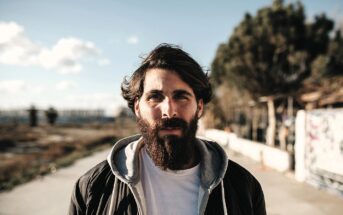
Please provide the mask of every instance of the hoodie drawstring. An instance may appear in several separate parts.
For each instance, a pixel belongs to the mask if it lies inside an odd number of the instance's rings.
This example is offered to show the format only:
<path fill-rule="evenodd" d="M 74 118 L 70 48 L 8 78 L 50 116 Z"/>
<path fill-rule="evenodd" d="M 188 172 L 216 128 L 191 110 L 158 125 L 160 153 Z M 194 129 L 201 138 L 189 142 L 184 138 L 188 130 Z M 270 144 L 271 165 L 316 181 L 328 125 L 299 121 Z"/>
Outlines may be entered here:
<path fill-rule="evenodd" d="M 222 200 L 223 204 L 224 215 L 228 215 L 226 203 L 225 198 L 225 196 L 224 183 L 225 182 L 221 181 L 222 196 Z"/>

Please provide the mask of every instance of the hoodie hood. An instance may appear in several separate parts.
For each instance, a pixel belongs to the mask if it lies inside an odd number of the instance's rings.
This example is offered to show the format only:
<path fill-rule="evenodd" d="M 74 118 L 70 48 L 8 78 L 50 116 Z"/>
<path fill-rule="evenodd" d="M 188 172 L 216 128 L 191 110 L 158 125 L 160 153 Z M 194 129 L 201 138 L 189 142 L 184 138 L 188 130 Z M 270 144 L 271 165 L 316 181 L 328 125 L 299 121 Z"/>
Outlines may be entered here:
<path fill-rule="evenodd" d="M 134 185 L 138 183 L 140 178 L 139 175 L 139 152 L 143 145 L 141 135 L 135 135 L 120 140 L 114 144 L 110 153 L 107 158 L 107 162 L 108 162 L 114 175 L 119 179 L 125 183 Z M 198 138 L 196 138 L 196 145 L 200 154 L 200 172 L 201 186 L 205 189 L 211 189 L 217 186 L 220 182 L 224 176 L 228 165 L 228 158 L 224 150 L 217 143 Z"/>

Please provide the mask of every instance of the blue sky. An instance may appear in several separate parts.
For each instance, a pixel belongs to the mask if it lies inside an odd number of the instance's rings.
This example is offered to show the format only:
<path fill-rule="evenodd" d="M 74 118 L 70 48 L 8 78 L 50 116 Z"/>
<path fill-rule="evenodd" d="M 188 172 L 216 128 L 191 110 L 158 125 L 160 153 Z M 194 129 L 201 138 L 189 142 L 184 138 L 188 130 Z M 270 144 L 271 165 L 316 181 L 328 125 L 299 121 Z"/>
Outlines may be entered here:
<path fill-rule="evenodd" d="M 188 52 L 203 66 L 209 68 L 219 44 L 227 41 L 235 26 L 239 24 L 246 12 L 253 14 L 260 8 L 271 4 L 271 0 L 254 0 L 238 1 L 229 0 L 211 1 L 191 0 L 159 1 L 155 0 L 137 1 L 129 0 L 125 1 L 105 0 L 92 1 L 88 0 L 60 0 L 56 1 L 36 0 L 0 0 L 0 109 L 21 108 L 26 108 L 33 104 L 42 109 L 52 106 L 60 109 L 77 108 L 89 109 L 102 108 L 110 115 L 114 113 L 117 107 L 126 104 L 120 95 L 120 84 L 125 75 L 130 75 L 140 63 L 140 56 L 144 55 L 160 43 L 165 42 L 179 45 Z M 314 1 L 302 1 L 305 6 L 307 18 L 311 20 L 314 14 L 324 12 L 334 20 L 342 20 L 343 6 L 341 0 Z"/>

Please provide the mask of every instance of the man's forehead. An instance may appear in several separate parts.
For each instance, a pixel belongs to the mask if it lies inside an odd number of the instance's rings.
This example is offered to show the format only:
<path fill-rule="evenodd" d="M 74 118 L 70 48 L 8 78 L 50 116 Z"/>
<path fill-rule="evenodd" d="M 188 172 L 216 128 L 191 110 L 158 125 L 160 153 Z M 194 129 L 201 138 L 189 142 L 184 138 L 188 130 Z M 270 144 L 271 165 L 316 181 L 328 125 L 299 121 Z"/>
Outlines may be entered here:
<path fill-rule="evenodd" d="M 158 91 L 168 91 L 172 92 L 179 91 L 185 91 L 190 93 L 193 94 L 193 90 L 190 85 L 183 81 L 179 75 L 179 74 L 174 71 L 170 70 L 162 69 L 151 69 L 146 73 L 144 81 L 144 92 Z"/>

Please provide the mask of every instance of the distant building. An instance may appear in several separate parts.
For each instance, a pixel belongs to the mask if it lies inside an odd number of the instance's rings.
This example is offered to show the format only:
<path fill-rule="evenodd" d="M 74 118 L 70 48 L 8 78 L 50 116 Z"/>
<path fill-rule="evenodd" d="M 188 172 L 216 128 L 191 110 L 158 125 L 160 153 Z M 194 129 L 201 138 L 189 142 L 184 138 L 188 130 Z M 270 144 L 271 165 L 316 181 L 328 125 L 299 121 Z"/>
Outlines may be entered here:
<path fill-rule="evenodd" d="M 79 109 L 81 110 L 74 109 L 70 109 L 72 110 L 62 110 L 58 111 L 59 116 L 56 122 L 56 124 L 79 124 L 97 122 L 105 122 L 105 111 L 101 109 L 91 110 Z"/>
<path fill-rule="evenodd" d="M 66 110 L 57 110 L 58 114 L 58 118 L 57 119 L 56 124 L 76 124 L 93 123 L 97 123 L 114 122 L 114 117 L 105 117 L 105 111 L 101 109 L 90 110 L 82 109 L 70 109 Z M 0 110 L 0 125 L 8 125 L 25 124 L 29 124 L 29 115 L 27 110 L 23 109 L 15 109 L 13 110 Z M 45 113 L 46 110 L 38 109 L 37 116 L 38 114 L 38 120 L 39 124 L 46 124 Z"/>
<path fill-rule="evenodd" d="M 28 110 L 24 109 L 13 109 L 11 110 L 0 110 L 0 125 L 5 125 L 12 124 L 10 125 L 21 124 L 29 124 L 29 114 Z M 44 116 L 42 112 L 40 111 L 37 112 L 38 122 L 41 122 L 44 118 Z"/>

